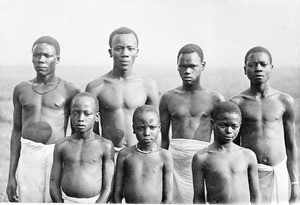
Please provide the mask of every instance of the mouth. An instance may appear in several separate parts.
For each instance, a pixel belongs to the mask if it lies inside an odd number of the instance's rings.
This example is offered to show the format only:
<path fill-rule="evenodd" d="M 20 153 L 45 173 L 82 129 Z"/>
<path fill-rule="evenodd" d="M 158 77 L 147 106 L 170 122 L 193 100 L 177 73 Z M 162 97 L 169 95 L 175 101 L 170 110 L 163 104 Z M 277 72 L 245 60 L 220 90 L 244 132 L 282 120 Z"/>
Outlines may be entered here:
<path fill-rule="evenodd" d="M 80 128 L 80 129 L 85 127 L 85 125 L 80 124 L 75 127 L 79 128 Z"/>

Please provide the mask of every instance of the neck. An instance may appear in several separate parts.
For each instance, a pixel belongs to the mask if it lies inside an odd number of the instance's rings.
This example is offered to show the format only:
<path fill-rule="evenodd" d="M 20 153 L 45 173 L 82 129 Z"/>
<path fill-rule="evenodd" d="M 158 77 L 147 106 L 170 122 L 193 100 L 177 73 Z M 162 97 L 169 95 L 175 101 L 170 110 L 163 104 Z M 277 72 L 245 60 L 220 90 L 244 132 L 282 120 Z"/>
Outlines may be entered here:
<path fill-rule="evenodd" d="M 251 82 L 250 87 L 250 91 L 253 95 L 260 96 L 266 96 L 268 94 L 269 88 L 270 88 L 268 84 L 252 84 Z"/>
<path fill-rule="evenodd" d="M 85 132 L 76 132 L 76 134 L 75 134 L 77 139 L 84 141 L 88 141 L 94 139 L 95 139 L 95 135 L 92 129 L 89 130 Z"/>
<path fill-rule="evenodd" d="M 231 141 L 227 143 L 220 143 L 217 139 L 215 142 L 215 145 L 218 150 L 227 151 L 232 151 L 233 145 L 234 145 L 232 141 Z"/>
<path fill-rule="evenodd" d="M 45 84 L 49 83 L 49 84 L 57 82 L 58 78 L 55 74 L 50 74 L 52 75 L 45 75 L 47 76 L 43 75 L 37 75 L 35 81 L 37 83 L 41 83 Z"/>
<path fill-rule="evenodd" d="M 200 90 L 202 89 L 202 85 L 201 87 L 200 82 L 201 81 L 196 82 L 192 84 L 187 85 L 183 84 L 182 86 L 182 90 L 187 91 L 191 91 L 189 92 L 193 91 Z"/>
<path fill-rule="evenodd" d="M 130 76 L 132 75 L 132 68 L 131 68 L 127 70 L 123 70 L 122 68 L 118 68 L 114 67 L 111 73 L 111 74 L 114 78 L 125 79 Z"/>
<path fill-rule="evenodd" d="M 148 145 L 144 146 L 142 146 L 139 142 L 138 144 L 137 142 L 136 147 L 139 152 L 146 153 L 144 154 L 150 153 L 156 148 L 156 144 L 154 142 L 152 145 L 146 146 Z"/>

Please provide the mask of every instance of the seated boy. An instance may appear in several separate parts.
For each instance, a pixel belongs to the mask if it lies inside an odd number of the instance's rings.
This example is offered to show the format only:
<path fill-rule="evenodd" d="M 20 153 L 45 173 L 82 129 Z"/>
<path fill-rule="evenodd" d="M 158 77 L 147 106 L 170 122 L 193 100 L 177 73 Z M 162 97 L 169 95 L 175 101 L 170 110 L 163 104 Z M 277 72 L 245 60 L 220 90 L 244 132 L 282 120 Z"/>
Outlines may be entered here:
<path fill-rule="evenodd" d="M 239 146 L 233 143 L 233 141 L 238 134 L 241 123 L 241 112 L 238 106 L 234 103 L 227 101 L 218 104 L 215 108 L 211 120 L 215 138 L 215 141 L 205 149 L 199 151 L 194 155 L 192 165 L 194 192 L 194 203 L 248 203 L 258 203 L 260 200 L 260 196 L 258 180 L 257 160 L 253 151 Z M 206 189 L 207 196 L 205 196 L 205 187 Z"/>
<path fill-rule="evenodd" d="M 50 193 L 51 197 L 54 202 L 76 203 L 106 203 L 110 200 L 114 171 L 114 147 L 111 141 L 103 138 L 93 132 L 94 123 L 99 119 L 98 107 L 99 105 L 98 100 L 92 95 L 88 93 L 79 93 L 71 100 L 71 121 L 76 130 L 76 133 L 57 142 L 54 149 L 54 157 L 50 181 Z"/>
<path fill-rule="evenodd" d="M 116 174 L 116 179 L 114 195 L 114 203 L 121 203 L 124 196 L 126 203 L 149 203 L 153 204 L 166 203 L 172 203 L 173 187 L 173 164 L 172 157 L 170 152 L 157 146 L 155 142 L 160 131 L 159 115 L 157 110 L 153 107 L 149 105 L 142 105 L 136 109 L 133 115 L 133 131 L 137 138 L 138 142 L 136 145 L 122 149 L 119 154 L 117 159 Z"/>

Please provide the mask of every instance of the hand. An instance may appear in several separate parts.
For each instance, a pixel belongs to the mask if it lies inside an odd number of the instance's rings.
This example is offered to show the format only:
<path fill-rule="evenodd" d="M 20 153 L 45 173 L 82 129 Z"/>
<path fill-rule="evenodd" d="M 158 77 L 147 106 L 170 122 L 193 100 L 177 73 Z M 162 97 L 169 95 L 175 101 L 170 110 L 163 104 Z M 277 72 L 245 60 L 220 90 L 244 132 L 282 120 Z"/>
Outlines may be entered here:
<path fill-rule="evenodd" d="M 289 200 L 289 203 L 295 203 L 299 202 L 300 194 L 300 192 L 298 184 L 293 184 L 295 185 L 291 185 L 291 196 Z"/>
<path fill-rule="evenodd" d="M 15 178 L 10 178 L 8 181 L 6 192 L 8 197 L 8 200 L 11 202 L 19 202 L 19 200 L 17 194 L 16 195 L 17 182 Z"/>

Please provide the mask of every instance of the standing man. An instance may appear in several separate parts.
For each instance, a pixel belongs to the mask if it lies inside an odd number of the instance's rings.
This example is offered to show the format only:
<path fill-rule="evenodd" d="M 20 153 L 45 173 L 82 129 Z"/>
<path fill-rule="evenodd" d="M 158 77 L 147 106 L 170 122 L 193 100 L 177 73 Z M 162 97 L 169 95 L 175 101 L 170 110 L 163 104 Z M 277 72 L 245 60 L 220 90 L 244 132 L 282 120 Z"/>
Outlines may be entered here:
<path fill-rule="evenodd" d="M 102 136 L 112 141 L 114 145 L 116 153 L 122 148 L 131 146 L 137 143 L 137 140 L 133 132 L 132 123 L 133 112 L 138 106 L 146 104 L 158 107 L 158 89 L 156 84 L 153 80 L 137 75 L 133 73 L 133 65 L 138 54 L 138 37 L 134 31 L 125 27 L 121 27 L 112 32 L 109 39 L 109 53 L 111 58 L 113 58 L 113 69 L 106 74 L 94 80 L 87 85 L 86 90 L 96 96 L 99 101 L 100 116 Z M 99 126 L 97 123 L 95 127 L 95 132 L 99 134 Z"/>
<path fill-rule="evenodd" d="M 272 57 L 269 51 L 262 47 L 254 47 L 248 51 L 245 57 L 245 62 L 244 71 L 250 81 L 250 88 L 235 96 L 231 100 L 239 106 L 242 112 L 242 123 L 237 143 L 244 147 L 251 149 L 255 152 L 258 162 L 259 180 L 262 203 L 288 203 L 290 198 L 290 202 L 294 202 L 298 200 L 300 192 L 299 191 L 297 149 L 295 138 L 295 110 L 294 101 L 292 97 L 284 93 L 278 91 L 272 88 L 267 84 L 273 70 Z M 289 179 L 291 186 L 291 193 L 289 193 Z"/>
<path fill-rule="evenodd" d="M 7 187 L 7 193 L 9 201 L 14 202 L 52 202 L 49 191 L 49 181 L 53 157 L 54 143 L 59 139 L 65 137 L 70 111 L 70 103 L 73 96 L 80 92 L 79 88 L 72 83 L 67 82 L 59 78 L 55 73 L 56 65 L 60 60 L 60 47 L 58 41 L 49 36 L 43 36 L 35 41 L 32 48 L 32 62 L 36 72 L 36 78 L 19 84 L 14 88 L 13 99 L 14 108 L 13 121 L 13 129 L 11 137 L 11 146 L 9 176 Z"/>
<path fill-rule="evenodd" d="M 201 72 L 204 70 L 205 65 L 203 51 L 198 45 L 192 44 L 188 44 L 181 48 L 177 57 L 177 62 L 179 74 L 182 80 L 182 86 L 176 88 L 167 92 L 162 96 L 159 107 L 161 121 L 162 147 L 167 149 L 169 148 L 172 153 L 174 162 L 174 188 L 173 203 L 193 203 L 193 189 L 191 165 L 194 154 L 201 149 L 209 145 L 211 138 L 212 129 L 211 126 L 211 115 L 215 106 L 220 102 L 224 101 L 224 97 L 220 94 L 201 86 L 200 81 Z M 169 133 L 170 125 L 172 125 L 172 138 L 170 141 Z"/>

